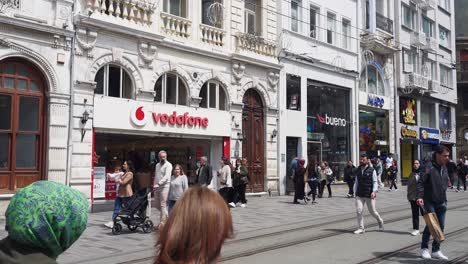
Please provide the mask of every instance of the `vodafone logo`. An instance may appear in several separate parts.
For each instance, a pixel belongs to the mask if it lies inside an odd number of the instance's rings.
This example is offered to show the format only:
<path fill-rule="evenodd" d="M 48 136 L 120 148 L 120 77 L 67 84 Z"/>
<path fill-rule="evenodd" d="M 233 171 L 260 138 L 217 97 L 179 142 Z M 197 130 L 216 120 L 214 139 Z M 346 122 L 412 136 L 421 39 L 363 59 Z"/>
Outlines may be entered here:
<path fill-rule="evenodd" d="M 141 106 L 137 106 L 132 109 L 130 117 L 132 122 L 137 126 L 141 126 L 139 127 L 146 125 L 147 121 L 147 116 L 144 110 L 142 109 L 145 107 Z"/>

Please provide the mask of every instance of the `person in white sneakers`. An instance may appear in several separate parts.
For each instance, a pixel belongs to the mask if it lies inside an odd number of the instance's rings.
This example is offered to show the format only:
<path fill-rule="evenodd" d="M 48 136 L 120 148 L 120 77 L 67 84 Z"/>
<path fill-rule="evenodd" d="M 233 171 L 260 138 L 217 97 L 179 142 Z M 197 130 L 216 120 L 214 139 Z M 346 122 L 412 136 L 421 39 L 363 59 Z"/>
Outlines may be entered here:
<path fill-rule="evenodd" d="M 449 159 L 449 149 L 442 145 L 441 146 L 437 146 L 433 155 L 431 168 L 424 173 L 422 173 L 417 185 L 417 198 L 416 202 L 418 206 L 423 206 L 427 212 L 434 212 L 437 216 L 440 227 L 443 232 L 445 224 L 445 218 L 447 207 L 447 198 L 446 194 L 448 182 L 448 171 L 445 165 L 446 165 Z M 432 254 L 429 253 L 429 245 L 430 233 L 427 225 L 423 231 L 420 255 L 424 259 L 429 259 L 434 258 L 444 260 L 449 259 L 440 251 L 440 242 L 434 240 L 432 246 Z"/>
<path fill-rule="evenodd" d="M 371 215 L 377 220 L 379 227 L 379 231 L 384 231 L 383 221 L 379 214 L 376 210 L 376 195 L 378 188 L 377 174 L 373 167 L 369 165 L 370 161 L 368 158 L 367 154 L 362 154 L 360 158 L 360 166 L 356 170 L 356 177 L 354 187 L 355 198 L 357 214 L 358 228 L 353 234 L 361 234 L 365 232 L 364 221 L 363 215 L 364 205 L 367 204 L 368 209 Z"/>
<path fill-rule="evenodd" d="M 168 214 L 167 202 L 170 188 L 170 185 L 173 168 L 172 164 L 167 160 L 167 152 L 163 150 L 159 152 L 159 161 L 156 165 L 155 170 L 154 186 L 155 196 L 154 194 L 155 199 L 156 207 L 160 212 L 160 222 L 157 228 L 160 230 L 166 222 Z"/>
<path fill-rule="evenodd" d="M 421 172 L 420 171 L 420 162 L 419 160 L 415 160 L 413 166 L 413 170 L 408 179 L 407 188 L 407 198 L 410 203 L 412 212 L 412 218 L 413 230 L 411 233 L 412 237 L 420 234 L 419 227 L 419 219 L 420 211 L 422 211 L 420 208 L 416 203 L 417 195 L 417 182 L 419 181 Z"/>

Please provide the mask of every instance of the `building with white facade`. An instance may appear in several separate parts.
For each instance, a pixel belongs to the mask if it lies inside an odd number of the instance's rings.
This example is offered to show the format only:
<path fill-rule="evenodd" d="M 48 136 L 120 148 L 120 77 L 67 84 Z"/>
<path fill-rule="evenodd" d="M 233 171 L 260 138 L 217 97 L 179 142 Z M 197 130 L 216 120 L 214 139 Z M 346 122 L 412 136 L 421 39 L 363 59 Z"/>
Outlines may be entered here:
<path fill-rule="evenodd" d="M 276 94 L 280 68 L 276 58 L 277 25 L 274 1 L 163 0 L 159 1 L 131 0 L 116 1 L 82 0 L 77 3 L 77 11 L 74 17 L 77 44 L 73 76 L 73 127 L 70 183 L 95 199 L 112 198 L 110 190 L 105 188 L 104 173 L 112 171 L 125 160 L 132 160 L 138 172 L 136 178 L 141 185 L 150 185 L 158 152 L 166 149 L 169 162 L 181 164 L 192 183 L 195 179 L 196 165 L 201 156 L 207 156 L 214 169 L 218 169 L 221 156 L 248 158 L 251 181 L 249 191 L 260 192 L 277 188 L 277 147 L 276 138 L 278 111 Z M 84 122 L 82 113 L 89 113 L 89 120 Z M 91 177 L 94 168 L 95 176 Z"/>
<path fill-rule="evenodd" d="M 454 16 L 453 0 L 413 0 L 409 1 L 396 1 L 395 8 L 395 31 L 401 50 L 398 54 L 396 67 L 398 92 L 395 109 L 397 113 L 395 134 L 399 136 L 399 144 L 396 144 L 398 154 L 400 152 L 401 174 L 402 178 L 406 178 L 410 174 L 413 160 L 429 158 L 434 146 L 438 144 L 446 145 L 451 151 L 452 158 L 456 158 L 455 115 L 455 104 L 457 104 L 456 77 L 455 64 L 456 60 Z"/>
<path fill-rule="evenodd" d="M 356 157 L 358 147 L 357 122 L 357 82 L 358 74 L 361 69 L 359 62 L 359 33 L 358 26 L 361 20 L 358 2 L 349 0 L 342 1 L 338 4 L 330 4 L 330 1 L 314 0 L 291 1 L 281 0 L 279 10 L 281 17 L 279 31 L 279 44 L 281 48 L 279 54 L 279 59 L 283 69 L 280 80 L 280 161 L 280 192 L 283 194 L 294 190 L 291 178 L 290 163 L 294 157 L 301 157 L 305 159 L 311 156 L 316 159 L 328 161 L 336 176 L 340 176 L 347 161 Z"/>
<path fill-rule="evenodd" d="M 40 0 L 27 2 L 16 0 L 1 6 L 0 13 L 0 152 L 0 195 L 3 201 L 7 201 L 17 189 L 22 188 L 37 180 L 46 179 L 68 184 L 67 172 L 69 172 L 68 163 L 69 116 L 71 87 L 70 82 L 71 54 L 73 34 L 71 17 L 73 1 L 69 0 L 55 1 Z M 8 202 L 2 202 L 0 211 L 5 210 Z"/>

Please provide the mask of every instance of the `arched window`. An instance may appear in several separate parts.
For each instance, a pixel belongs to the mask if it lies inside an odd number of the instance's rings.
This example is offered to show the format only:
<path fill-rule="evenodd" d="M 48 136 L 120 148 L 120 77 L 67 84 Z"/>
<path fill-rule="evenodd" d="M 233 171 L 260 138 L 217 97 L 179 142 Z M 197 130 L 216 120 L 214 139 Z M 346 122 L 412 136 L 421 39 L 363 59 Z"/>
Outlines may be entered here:
<path fill-rule="evenodd" d="M 219 82 L 213 81 L 207 81 L 202 87 L 199 95 L 202 99 L 200 103 L 200 107 L 206 108 L 210 108 L 222 110 L 227 110 L 227 98 L 226 93 L 224 89 Z"/>
<path fill-rule="evenodd" d="M 160 102 L 168 104 L 188 105 L 188 93 L 186 85 L 183 81 L 177 74 L 173 73 L 165 73 L 158 79 L 155 85 L 154 89 L 156 93 L 154 102 Z"/>
<path fill-rule="evenodd" d="M 9 60 L 11 59 L 0 62 L 0 191 L 12 191 L 18 188 L 23 188 L 35 181 L 42 179 L 43 165 L 45 161 L 44 155 L 45 139 L 46 124 L 45 117 L 46 108 L 44 102 L 45 81 L 41 72 L 34 66 L 30 63 L 24 60 Z"/>
<path fill-rule="evenodd" d="M 378 69 L 373 65 L 367 65 L 361 74 L 360 86 L 360 90 L 368 93 L 375 94 L 383 96 L 387 96 L 385 84 L 383 80 L 382 76 Z"/>
<path fill-rule="evenodd" d="M 106 96 L 122 98 L 133 99 L 135 93 L 133 87 L 132 81 L 129 74 L 121 67 L 117 65 L 109 64 L 101 68 L 97 73 L 95 77 L 95 81 L 97 84 L 95 91 L 95 94 L 101 94 Z"/>

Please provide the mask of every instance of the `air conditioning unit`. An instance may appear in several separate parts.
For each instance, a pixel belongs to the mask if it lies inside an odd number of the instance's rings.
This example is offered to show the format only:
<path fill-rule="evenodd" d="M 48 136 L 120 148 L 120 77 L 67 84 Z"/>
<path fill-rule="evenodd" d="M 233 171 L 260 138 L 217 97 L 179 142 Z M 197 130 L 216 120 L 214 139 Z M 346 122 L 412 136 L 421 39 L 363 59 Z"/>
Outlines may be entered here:
<path fill-rule="evenodd" d="M 411 45 L 418 47 L 422 47 L 426 45 L 427 39 L 426 41 L 426 36 L 424 32 L 412 32 L 411 35 Z"/>
<path fill-rule="evenodd" d="M 425 0 L 411 0 L 412 3 L 418 5 L 416 4 L 421 4 L 425 2 Z"/>
<path fill-rule="evenodd" d="M 413 64 L 408 63 L 404 63 L 403 68 L 403 72 L 408 73 L 412 73 L 413 71 Z"/>
<path fill-rule="evenodd" d="M 439 88 L 439 84 L 440 85 L 438 81 L 434 80 L 430 80 L 429 83 L 428 91 L 432 93 L 434 93 L 438 92 Z"/>
<path fill-rule="evenodd" d="M 421 8 L 422 9 L 427 11 L 428 10 L 433 10 L 437 9 L 437 0 L 424 0 L 423 3 L 422 2 L 420 6 Z"/>

